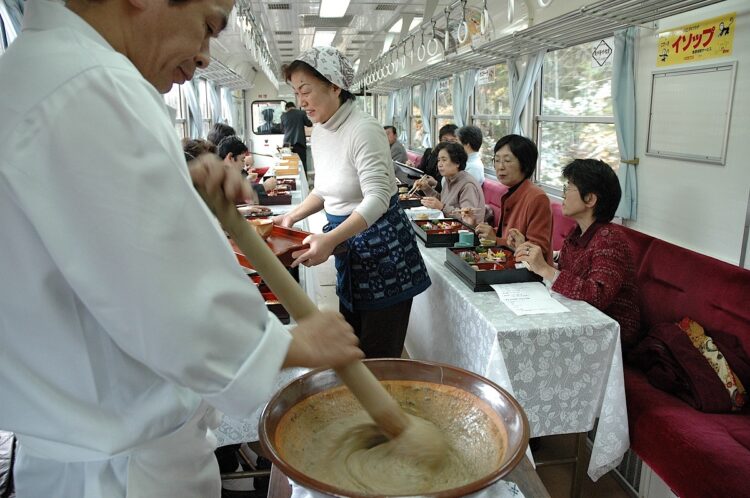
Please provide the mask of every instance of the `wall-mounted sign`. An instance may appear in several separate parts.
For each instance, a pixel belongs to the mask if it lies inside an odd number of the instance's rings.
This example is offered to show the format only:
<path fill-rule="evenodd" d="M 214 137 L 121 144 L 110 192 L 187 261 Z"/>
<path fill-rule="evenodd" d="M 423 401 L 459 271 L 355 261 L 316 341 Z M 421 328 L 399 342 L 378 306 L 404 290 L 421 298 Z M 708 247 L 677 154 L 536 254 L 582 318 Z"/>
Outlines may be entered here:
<path fill-rule="evenodd" d="M 607 40 L 601 40 L 593 44 L 591 67 L 601 67 L 612 64 L 613 45 L 612 38 Z"/>
<path fill-rule="evenodd" d="M 727 56 L 732 53 L 734 32 L 736 28 L 736 13 L 730 13 L 725 15 L 683 26 L 671 30 L 660 32 L 657 47 L 657 66 L 665 66 L 700 61 L 713 58 Z"/>
<path fill-rule="evenodd" d="M 481 85 L 493 83 L 495 80 L 495 66 L 491 66 L 486 68 L 482 69 L 478 72 L 477 80 L 477 84 Z"/>

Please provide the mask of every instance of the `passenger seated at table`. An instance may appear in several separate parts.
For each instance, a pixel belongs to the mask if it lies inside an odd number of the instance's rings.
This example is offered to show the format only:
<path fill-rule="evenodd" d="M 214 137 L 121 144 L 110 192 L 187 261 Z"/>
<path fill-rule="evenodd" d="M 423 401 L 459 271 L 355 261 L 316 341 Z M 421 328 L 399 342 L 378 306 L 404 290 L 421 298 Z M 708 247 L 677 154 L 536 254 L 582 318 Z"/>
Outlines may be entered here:
<path fill-rule="evenodd" d="M 484 196 L 480 184 L 466 171 L 467 154 L 463 146 L 457 143 L 442 142 L 434 148 L 438 158 L 438 169 L 445 182 L 441 193 L 436 191 L 437 181 L 431 177 L 425 176 L 415 182 L 418 188 L 428 196 L 422 199 L 422 204 L 427 207 L 441 210 L 446 216 L 461 219 L 462 212 L 468 213 L 475 219 L 483 221 L 484 217 Z"/>
<path fill-rule="evenodd" d="M 442 178 L 438 169 L 437 164 L 438 159 L 437 154 L 432 148 L 427 148 L 424 153 L 418 166 L 419 169 L 436 180 L 435 190 L 439 192 L 442 190 L 442 186 L 441 182 Z M 439 129 L 439 143 L 446 142 L 452 142 L 457 143 L 458 139 L 456 135 L 456 130 L 459 128 L 454 124 L 446 124 Z"/>
<path fill-rule="evenodd" d="M 248 177 L 249 174 L 245 167 L 245 158 L 249 155 L 249 150 L 245 143 L 236 135 L 223 138 L 218 146 L 218 155 L 225 163 L 240 170 L 244 177 Z M 268 192 L 272 191 L 276 186 L 276 182 L 275 178 L 269 178 L 263 182 L 262 186 L 253 184 L 254 189 L 258 195 L 264 195 Z"/>
<path fill-rule="evenodd" d="M 217 150 L 216 146 L 212 142 L 202 139 L 194 139 L 184 138 L 182 141 L 183 150 L 186 162 L 189 162 L 197 158 L 206 153 L 216 154 Z"/>
<path fill-rule="evenodd" d="M 571 299 L 583 300 L 601 310 L 620 324 L 623 352 L 627 351 L 640 340 L 640 315 L 633 257 L 621 226 L 611 223 L 621 197 L 621 189 L 617 176 L 608 164 L 595 159 L 576 159 L 563 169 L 563 177 L 568 181 L 563 190 L 562 214 L 576 220 L 577 225 L 566 238 L 561 250 L 557 269 L 546 262 L 538 245 L 530 241 L 521 243 L 516 250 L 516 260 L 528 262 L 530 270 L 543 277 L 553 290 Z"/>
<path fill-rule="evenodd" d="M 552 214 L 549 199 L 543 190 L 534 184 L 531 179 L 535 169 L 538 156 L 537 146 L 530 139 L 517 135 L 507 135 L 498 140 L 494 148 L 494 165 L 497 179 L 509 189 L 502 197 L 500 203 L 500 219 L 494 220 L 494 228 L 488 223 L 478 223 L 476 230 L 481 239 L 495 240 L 497 245 L 506 246 L 515 250 L 520 243 L 527 240 L 539 246 L 546 261 L 552 264 Z M 477 220 L 470 215 L 463 218 L 466 223 L 474 225 Z"/>

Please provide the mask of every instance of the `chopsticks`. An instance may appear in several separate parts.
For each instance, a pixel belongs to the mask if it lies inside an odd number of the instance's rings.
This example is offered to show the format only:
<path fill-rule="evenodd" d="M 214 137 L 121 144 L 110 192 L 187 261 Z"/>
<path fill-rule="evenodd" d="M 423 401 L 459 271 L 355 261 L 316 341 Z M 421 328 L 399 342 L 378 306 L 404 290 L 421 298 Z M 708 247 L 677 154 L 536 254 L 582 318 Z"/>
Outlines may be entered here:
<path fill-rule="evenodd" d="M 418 179 L 420 180 L 415 181 L 411 189 L 408 191 L 407 196 L 408 197 L 415 195 L 422 197 L 421 195 L 417 194 L 418 189 L 419 190 L 417 182 L 427 177 L 429 175 L 421 175 L 423 176 Z"/>

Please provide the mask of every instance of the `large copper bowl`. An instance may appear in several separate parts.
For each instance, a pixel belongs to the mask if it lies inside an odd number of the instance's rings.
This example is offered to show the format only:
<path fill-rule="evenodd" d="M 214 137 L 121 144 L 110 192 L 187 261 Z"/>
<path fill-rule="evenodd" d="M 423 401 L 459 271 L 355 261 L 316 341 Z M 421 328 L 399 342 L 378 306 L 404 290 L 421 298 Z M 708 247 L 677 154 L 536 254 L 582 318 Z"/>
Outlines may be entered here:
<path fill-rule="evenodd" d="M 473 464 L 482 467 L 481 476 L 458 487 L 440 490 L 419 496 L 456 497 L 476 492 L 494 483 L 511 471 L 524 456 L 528 444 L 529 430 L 525 414 L 516 400 L 502 388 L 485 378 L 465 370 L 444 364 L 402 359 L 365 360 L 366 365 L 399 402 L 405 411 L 417 414 L 444 427 L 447 423 L 463 432 L 460 440 L 468 441 L 463 449 Z M 306 474 L 289 461 L 290 447 L 305 438 L 305 430 L 299 422 L 301 409 L 312 404 L 317 417 L 335 419 L 348 413 L 356 403 L 332 370 L 314 370 L 293 381 L 277 393 L 266 406 L 261 416 L 259 434 L 261 444 L 276 466 L 288 477 L 303 487 L 334 496 L 351 497 L 367 496 L 322 482 Z M 425 407 L 416 406 L 414 391 L 417 387 L 435 394 Z"/>

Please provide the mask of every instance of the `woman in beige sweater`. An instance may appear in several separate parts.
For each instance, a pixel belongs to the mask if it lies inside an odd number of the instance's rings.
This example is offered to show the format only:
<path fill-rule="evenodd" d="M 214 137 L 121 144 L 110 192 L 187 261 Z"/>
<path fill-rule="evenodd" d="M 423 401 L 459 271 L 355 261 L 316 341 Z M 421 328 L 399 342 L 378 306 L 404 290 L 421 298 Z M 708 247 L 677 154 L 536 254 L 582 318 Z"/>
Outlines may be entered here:
<path fill-rule="evenodd" d="M 428 196 L 422 199 L 422 204 L 427 207 L 441 210 L 446 216 L 461 219 L 461 214 L 470 211 L 479 222 L 484 221 L 484 196 L 480 185 L 470 174 L 465 171 L 467 160 L 467 154 L 461 144 L 442 142 L 434 148 L 438 158 L 438 169 L 445 181 L 442 192 L 435 191 L 436 181 L 430 177 L 424 177 L 415 182 L 420 190 Z"/>

